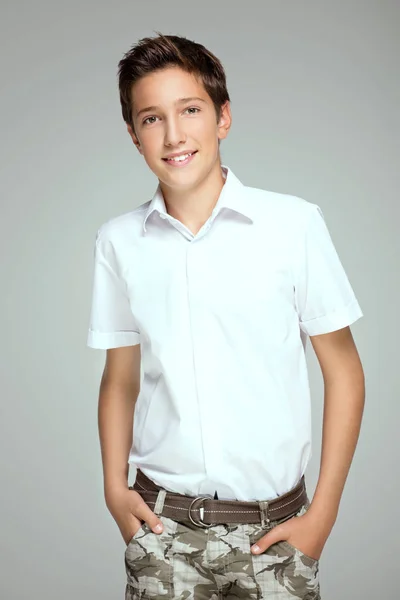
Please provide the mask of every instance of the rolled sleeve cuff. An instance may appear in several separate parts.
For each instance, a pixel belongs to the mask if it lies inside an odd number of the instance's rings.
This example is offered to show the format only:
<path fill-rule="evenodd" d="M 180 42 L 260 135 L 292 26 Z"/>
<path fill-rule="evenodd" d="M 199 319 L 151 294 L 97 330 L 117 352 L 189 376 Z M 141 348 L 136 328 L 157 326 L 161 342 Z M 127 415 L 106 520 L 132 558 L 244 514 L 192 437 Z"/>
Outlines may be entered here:
<path fill-rule="evenodd" d="M 140 342 L 140 335 L 138 332 L 128 331 L 112 332 L 108 333 L 95 331 L 89 329 L 87 339 L 87 346 L 91 348 L 100 349 L 108 349 L 139 344 Z"/>
<path fill-rule="evenodd" d="M 358 301 L 354 299 L 350 304 L 323 316 L 309 320 L 300 322 L 300 327 L 304 332 L 310 336 L 328 333 L 335 331 L 350 325 L 363 316 L 363 313 L 359 305 Z"/>

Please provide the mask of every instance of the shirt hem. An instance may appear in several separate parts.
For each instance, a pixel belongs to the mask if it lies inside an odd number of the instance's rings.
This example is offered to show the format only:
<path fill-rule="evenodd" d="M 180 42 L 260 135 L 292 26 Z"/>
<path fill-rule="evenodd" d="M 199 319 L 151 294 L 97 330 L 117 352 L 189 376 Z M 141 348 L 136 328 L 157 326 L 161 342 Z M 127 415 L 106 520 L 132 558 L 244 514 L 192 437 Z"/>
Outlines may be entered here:
<path fill-rule="evenodd" d="M 87 338 L 87 346 L 96 349 L 108 349 L 120 347 L 124 347 L 139 344 L 140 342 L 140 334 L 137 332 L 114 332 L 108 333 L 89 330 Z"/>
<path fill-rule="evenodd" d="M 300 322 L 300 327 L 308 336 L 318 335 L 332 332 L 343 328 L 352 324 L 360 318 L 363 317 L 363 313 L 357 300 L 353 300 L 350 304 L 340 309 L 337 309 L 328 314 L 308 321 Z"/>

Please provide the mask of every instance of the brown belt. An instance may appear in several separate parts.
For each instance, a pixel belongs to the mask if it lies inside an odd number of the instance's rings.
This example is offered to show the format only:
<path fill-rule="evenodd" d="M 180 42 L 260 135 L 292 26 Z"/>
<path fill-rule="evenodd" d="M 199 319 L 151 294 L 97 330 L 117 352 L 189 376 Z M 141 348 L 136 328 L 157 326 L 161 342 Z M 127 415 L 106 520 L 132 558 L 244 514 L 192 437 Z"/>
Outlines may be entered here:
<path fill-rule="evenodd" d="M 143 499 L 158 516 L 162 515 L 176 521 L 184 523 L 192 523 L 200 528 L 225 523 L 261 523 L 264 528 L 268 528 L 271 522 L 288 517 L 299 511 L 302 506 L 309 503 L 306 488 L 304 474 L 296 486 L 288 492 L 272 500 L 266 501 L 246 501 L 214 499 L 212 495 L 204 495 L 193 497 L 171 492 L 158 486 L 138 468 L 135 483 L 129 488 L 138 492 Z M 161 490 L 164 494 L 164 501 L 160 510 L 160 501 L 159 494 Z M 205 514 L 200 513 L 201 504 Z M 159 499 L 156 511 L 154 510 L 157 500 Z"/>

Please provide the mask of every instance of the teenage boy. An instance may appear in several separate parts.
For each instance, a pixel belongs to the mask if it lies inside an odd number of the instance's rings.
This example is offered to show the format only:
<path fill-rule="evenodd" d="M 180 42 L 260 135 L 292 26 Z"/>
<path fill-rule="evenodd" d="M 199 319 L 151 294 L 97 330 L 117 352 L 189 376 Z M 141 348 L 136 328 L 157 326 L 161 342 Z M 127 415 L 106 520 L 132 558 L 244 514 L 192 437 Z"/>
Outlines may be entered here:
<path fill-rule="evenodd" d="M 140 40 L 119 62 L 119 86 L 122 112 L 130 137 L 159 182 L 152 199 L 100 226 L 96 238 L 93 295 L 88 346 L 108 350 L 99 393 L 99 425 L 106 504 L 125 539 L 126 599 L 143 598 L 215 599 L 222 598 L 320 599 L 319 559 L 338 514 L 338 508 L 359 435 L 364 403 L 364 374 L 349 326 L 363 315 L 335 249 L 319 206 L 301 198 L 245 186 L 220 159 L 220 141 L 227 137 L 232 120 L 224 70 L 219 60 L 203 46 L 183 37 L 158 35 Z M 309 336 L 322 371 L 325 391 L 321 467 L 317 486 L 311 504 L 307 494 L 304 474 L 311 455 L 311 414 L 305 348 Z M 129 463 L 138 468 L 134 486 L 128 487 Z M 252 159 L 252 148 L 242 148 L 242 157 Z"/>

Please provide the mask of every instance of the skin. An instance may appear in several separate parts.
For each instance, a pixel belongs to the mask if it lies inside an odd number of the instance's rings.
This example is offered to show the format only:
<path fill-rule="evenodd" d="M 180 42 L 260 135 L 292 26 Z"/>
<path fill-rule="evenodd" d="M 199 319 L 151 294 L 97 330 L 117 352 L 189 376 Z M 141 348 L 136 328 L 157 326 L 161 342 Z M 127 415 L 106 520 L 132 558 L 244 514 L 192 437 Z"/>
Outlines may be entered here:
<path fill-rule="evenodd" d="M 210 216 L 224 184 L 220 166 L 219 140 L 226 138 L 232 123 L 229 101 L 222 107 L 221 118 L 217 123 L 214 105 L 201 83 L 193 76 L 175 67 L 147 75 L 133 86 L 133 129 L 127 124 L 128 132 L 137 149 L 159 180 L 168 212 L 196 233 Z M 258 541 L 258 552 L 252 547 L 251 551 L 256 554 L 264 551 L 278 541 L 285 540 L 312 558 L 319 559 L 337 517 L 340 502 L 359 436 L 365 400 L 365 383 L 362 365 L 349 326 L 333 332 L 310 337 L 324 380 L 324 410 L 320 472 L 314 496 L 309 509 L 303 516 L 293 518 L 275 527 Z M 99 418 L 107 504 L 117 523 L 126 542 L 140 526 L 140 520 L 146 520 L 153 530 L 156 524 L 161 522 L 139 496 L 127 489 L 127 471 L 126 457 L 132 442 L 133 399 L 137 394 L 140 358 L 140 346 L 107 350 L 106 370 L 103 376 Z M 167 154 L 188 149 L 199 151 L 192 163 L 182 169 L 170 167 L 162 160 Z M 198 96 L 204 100 L 176 104 L 177 98 Z M 142 108 L 155 105 L 159 108 L 137 115 Z"/>
<path fill-rule="evenodd" d="M 171 67 L 148 75 L 135 83 L 132 90 L 133 116 L 134 131 L 129 124 L 127 130 L 140 154 L 144 157 L 147 164 L 159 180 L 168 213 L 186 225 L 193 233 L 197 232 L 210 216 L 224 184 L 221 168 L 219 141 L 227 137 L 231 124 L 230 102 L 226 102 L 222 108 L 219 123 L 217 120 L 215 108 L 201 81 L 177 67 Z M 198 152 L 190 164 L 183 168 L 170 167 L 162 159 L 165 155 L 186 150 L 197 150 Z M 199 97 L 204 101 L 194 100 L 176 105 L 178 98 Z M 149 106 L 158 106 L 157 110 L 150 110 L 138 116 L 138 112 Z"/>
<path fill-rule="evenodd" d="M 313 499 L 307 513 L 299 517 L 295 517 L 275 527 L 258 541 L 259 551 L 251 549 L 257 555 L 279 540 L 285 540 L 312 558 L 320 559 L 323 550 L 337 517 L 340 502 L 359 436 L 365 401 L 365 380 L 361 361 L 349 326 L 333 332 L 309 337 L 321 368 L 324 382 L 324 406 L 321 463 L 319 476 Z"/>

